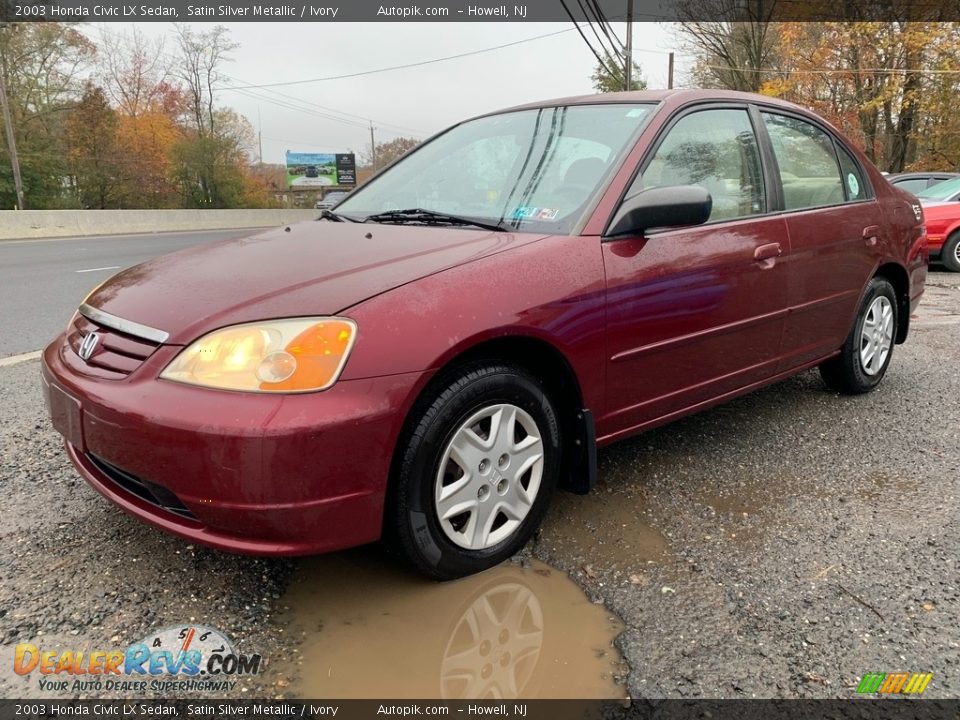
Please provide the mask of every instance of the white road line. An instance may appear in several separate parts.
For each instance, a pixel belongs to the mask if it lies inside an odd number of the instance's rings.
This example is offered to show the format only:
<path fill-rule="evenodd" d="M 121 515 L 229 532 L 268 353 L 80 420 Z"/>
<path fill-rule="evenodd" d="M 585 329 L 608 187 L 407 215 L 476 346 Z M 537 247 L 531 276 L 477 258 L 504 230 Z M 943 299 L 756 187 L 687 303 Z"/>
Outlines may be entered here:
<path fill-rule="evenodd" d="M 42 351 L 38 350 L 39 351 L 30 352 L 3 358 L 0 358 L 0 367 L 6 367 L 37 359 L 41 356 Z"/>
<path fill-rule="evenodd" d="M 107 267 L 103 267 L 88 269 L 76 270 L 75 273 L 83 273 L 99 271 L 110 270 L 114 269 L 118 269 L 122 266 L 109 266 Z"/>

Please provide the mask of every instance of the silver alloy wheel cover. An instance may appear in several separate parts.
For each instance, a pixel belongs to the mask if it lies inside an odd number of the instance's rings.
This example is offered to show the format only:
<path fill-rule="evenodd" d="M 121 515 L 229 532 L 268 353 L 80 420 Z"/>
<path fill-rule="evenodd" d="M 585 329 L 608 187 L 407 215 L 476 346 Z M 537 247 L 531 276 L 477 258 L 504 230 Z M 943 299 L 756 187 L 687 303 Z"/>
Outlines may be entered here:
<path fill-rule="evenodd" d="M 473 414 L 456 429 L 443 452 L 435 479 L 434 506 L 439 523 L 448 539 L 461 548 L 477 551 L 489 548 L 505 540 L 517 530 L 534 504 L 541 485 L 544 457 L 542 437 L 536 422 L 526 411 L 512 404 L 496 404 L 485 407 Z M 489 421 L 486 439 L 481 433 L 483 425 Z M 518 425 L 524 437 L 515 441 Z"/>
<path fill-rule="evenodd" d="M 954 245 L 953 250 L 954 260 L 960 265 L 960 242 L 958 242 Z"/>
<path fill-rule="evenodd" d="M 882 370 L 893 345 L 894 313 L 892 304 L 886 296 L 880 295 L 873 300 L 867 310 L 861 327 L 860 340 L 860 363 L 864 373 L 870 376 L 875 376 Z"/>

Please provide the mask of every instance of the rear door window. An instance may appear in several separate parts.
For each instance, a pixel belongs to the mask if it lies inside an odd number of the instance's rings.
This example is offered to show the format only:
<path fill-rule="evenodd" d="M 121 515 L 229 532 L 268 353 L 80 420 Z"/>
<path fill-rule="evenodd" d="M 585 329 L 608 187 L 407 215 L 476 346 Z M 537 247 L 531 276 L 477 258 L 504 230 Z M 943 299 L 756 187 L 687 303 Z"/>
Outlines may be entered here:
<path fill-rule="evenodd" d="M 783 187 L 785 209 L 792 210 L 842 204 L 847 198 L 832 138 L 824 131 L 812 124 L 794 117 L 764 112 L 762 114 L 779 168 Z"/>

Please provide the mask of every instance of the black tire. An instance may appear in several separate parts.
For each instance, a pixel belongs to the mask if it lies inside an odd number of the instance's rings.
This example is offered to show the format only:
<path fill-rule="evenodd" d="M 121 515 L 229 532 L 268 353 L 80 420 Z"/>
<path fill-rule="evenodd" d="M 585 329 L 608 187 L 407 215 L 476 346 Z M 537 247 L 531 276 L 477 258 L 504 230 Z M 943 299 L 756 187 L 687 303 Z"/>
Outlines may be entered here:
<path fill-rule="evenodd" d="M 887 279 L 875 276 L 870 282 L 860 303 L 856 319 L 850 332 L 841 349 L 840 355 L 835 357 L 819 366 L 821 376 L 825 383 L 832 389 L 845 394 L 859 394 L 867 392 L 876 387 L 884 377 L 893 355 L 898 322 L 898 305 L 895 290 Z M 888 353 L 879 368 L 872 375 L 867 371 L 861 358 L 861 347 L 863 327 L 871 307 L 879 297 L 885 297 L 892 308 L 892 336 Z"/>
<path fill-rule="evenodd" d="M 448 580 L 476 573 L 498 564 L 522 548 L 539 526 L 559 477 L 561 450 L 560 426 L 554 406 L 537 379 L 521 368 L 500 362 L 480 362 L 460 368 L 442 380 L 436 392 L 414 408 L 411 422 L 402 438 L 385 515 L 384 540 L 390 550 L 399 551 L 420 571 L 436 579 Z M 477 413 L 498 404 L 509 404 L 521 409 L 535 422 L 543 448 L 543 459 L 538 492 L 524 518 L 509 536 L 489 547 L 475 550 L 462 547 L 451 540 L 441 525 L 435 495 L 441 461 L 449 444 L 460 427 Z"/>
<path fill-rule="evenodd" d="M 940 259 L 943 265 L 948 269 L 954 272 L 960 272 L 960 232 L 954 232 L 947 240 L 941 250 Z"/>

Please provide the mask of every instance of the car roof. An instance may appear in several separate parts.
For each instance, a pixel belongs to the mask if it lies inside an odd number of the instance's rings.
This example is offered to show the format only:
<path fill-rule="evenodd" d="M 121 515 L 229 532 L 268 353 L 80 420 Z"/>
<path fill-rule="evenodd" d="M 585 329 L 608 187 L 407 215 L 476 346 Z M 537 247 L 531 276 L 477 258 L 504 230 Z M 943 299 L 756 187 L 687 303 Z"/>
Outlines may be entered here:
<path fill-rule="evenodd" d="M 715 101 L 748 102 L 769 105 L 810 114 L 808 110 L 788 101 L 753 93 L 708 89 L 673 89 L 671 90 L 645 90 L 571 96 L 529 103 L 506 108 L 489 114 L 547 107 L 617 103 L 667 103 L 676 106 L 699 101 Z"/>
<path fill-rule="evenodd" d="M 956 177 L 960 177 L 960 173 L 945 171 L 930 171 L 926 172 L 919 172 L 899 173 L 891 175 L 891 179 L 909 179 L 914 178 L 918 179 L 936 177 L 952 178 Z"/>

